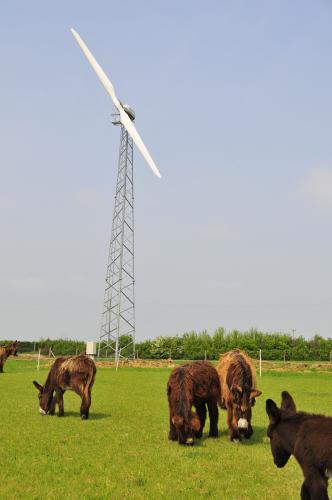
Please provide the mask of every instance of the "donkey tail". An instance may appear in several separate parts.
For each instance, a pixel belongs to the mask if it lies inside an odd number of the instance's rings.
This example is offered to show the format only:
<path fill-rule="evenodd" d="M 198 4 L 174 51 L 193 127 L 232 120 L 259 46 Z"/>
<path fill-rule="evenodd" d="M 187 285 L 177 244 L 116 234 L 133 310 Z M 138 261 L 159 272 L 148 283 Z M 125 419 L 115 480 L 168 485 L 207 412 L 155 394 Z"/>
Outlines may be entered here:
<path fill-rule="evenodd" d="M 93 361 L 92 362 L 90 366 L 88 377 L 85 385 L 84 390 L 85 395 L 89 395 L 89 394 L 94 383 L 96 372 L 96 367 Z"/>

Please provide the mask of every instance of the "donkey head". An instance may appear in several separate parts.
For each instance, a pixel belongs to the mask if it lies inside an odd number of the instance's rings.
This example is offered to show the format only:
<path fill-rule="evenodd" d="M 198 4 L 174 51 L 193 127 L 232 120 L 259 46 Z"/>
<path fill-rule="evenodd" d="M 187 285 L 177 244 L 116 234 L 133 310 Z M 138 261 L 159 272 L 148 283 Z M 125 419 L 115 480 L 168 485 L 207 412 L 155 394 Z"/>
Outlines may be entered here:
<path fill-rule="evenodd" d="M 270 423 L 267 430 L 267 434 L 270 439 L 271 449 L 274 461 L 277 467 L 281 468 L 285 466 L 291 456 L 292 452 L 289 442 L 287 440 L 287 429 L 284 428 L 285 426 L 283 419 L 296 413 L 296 406 L 292 397 L 286 390 L 281 393 L 282 399 L 281 408 L 279 409 L 274 401 L 270 399 L 266 399 L 266 410 Z"/>
<path fill-rule="evenodd" d="M 46 415 L 49 411 L 51 403 L 53 396 L 53 391 L 46 391 L 44 387 L 37 382 L 33 380 L 33 385 L 36 387 L 39 392 L 38 396 L 39 400 L 39 413 L 42 415 Z"/>
<path fill-rule="evenodd" d="M 18 347 L 20 343 L 21 342 L 16 341 L 12 343 L 11 348 L 11 353 L 13 356 L 17 356 Z"/>
<path fill-rule="evenodd" d="M 184 417 L 185 416 L 175 415 L 172 418 L 172 424 L 176 427 L 178 434 L 178 440 L 180 444 L 190 445 L 194 445 L 194 440 L 195 432 L 199 431 L 201 426 L 200 421 L 198 415 L 194 412 L 190 411 L 189 419 Z"/>
<path fill-rule="evenodd" d="M 232 396 L 233 413 L 237 423 L 239 431 L 245 431 L 248 429 L 251 419 L 251 409 L 255 403 L 255 399 L 262 394 L 262 392 L 247 385 L 245 385 L 242 387 L 237 384 L 232 384 L 230 391 Z"/>

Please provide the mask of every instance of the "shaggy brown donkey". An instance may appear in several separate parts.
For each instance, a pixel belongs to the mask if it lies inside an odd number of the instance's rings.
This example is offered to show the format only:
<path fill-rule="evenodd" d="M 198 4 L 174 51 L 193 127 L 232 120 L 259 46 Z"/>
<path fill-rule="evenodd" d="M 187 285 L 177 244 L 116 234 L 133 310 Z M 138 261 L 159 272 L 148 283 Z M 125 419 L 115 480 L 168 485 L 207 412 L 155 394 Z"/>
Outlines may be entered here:
<path fill-rule="evenodd" d="M 281 393 L 282 399 L 280 410 L 272 399 L 266 400 L 266 409 L 270 422 L 267 432 L 271 445 L 271 449 L 275 464 L 279 467 L 284 467 L 292 453 L 301 466 L 304 476 L 304 481 L 301 488 L 301 500 L 328 500 L 327 486 L 329 477 L 332 477 L 332 418 L 319 415 L 297 412 L 295 404 L 289 393 L 285 391 Z"/>
<path fill-rule="evenodd" d="M 5 347 L 0 347 L 0 373 L 3 373 L 3 367 L 6 360 L 10 355 L 17 356 L 17 351 L 19 343 L 17 340 L 16 341 L 9 345 Z"/>
<path fill-rule="evenodd" d="M 209 437 L 218 437 L 218 408 L 217 403 L 220 402 L 220 384 L 218 375 L 215 369 L 209 362 L 203 361 L 186 364 L 174 369 L 169 379 L 167 386 L 167 391 L 169 407 L 170 421 L 169 439 L 174 441 L 178 440 L 180 444 L 192 445 L 194 442 L 194 437 L 201 438 L 205 423 L 207 411 L 206 404 L 208 408 L 210 421 Z M 197 413 L 192 411 L 192 405 L 196 408 Z"/>
<path fill-rule="evenodd" d="M 58 404 L 59 412 L 59 417 L 64 415 L 63 393 L 67 390 L 73 390 L 81 397 L 82 401 L 80 412 L 82 419 L 87 419 L 89 415 L 89 410 L 91 403 L 91 390 L 94 382 L 96 371 L 96 367 L 94 362 L 89 356 L 82 355 L 65 358 L 64 357 L 56 359 L 50 370 L 50 371 L 43 387 L 34 380 L 33 383 L 39 392 L 39 412 L 43 415 L 49 414 L 54 416 L 56 404 Z"/>
<path fill-rule="evenodd" d="M 251 424 L 252 411 L 251 409 L 255 403 L 255 399 L 262 394 L 256 387 L 256 382 L 255 369 L 251 360 L 246 353 L 237 349 L 235 349 L 220 356 L 219 362 L 217 368 L 220 379 L 221 389 L 221 407 L 227 410 L 227 421 L 231 441 L 239 441 L 242 433 L 246 439 L 252 435 L 253 431 Z"/>

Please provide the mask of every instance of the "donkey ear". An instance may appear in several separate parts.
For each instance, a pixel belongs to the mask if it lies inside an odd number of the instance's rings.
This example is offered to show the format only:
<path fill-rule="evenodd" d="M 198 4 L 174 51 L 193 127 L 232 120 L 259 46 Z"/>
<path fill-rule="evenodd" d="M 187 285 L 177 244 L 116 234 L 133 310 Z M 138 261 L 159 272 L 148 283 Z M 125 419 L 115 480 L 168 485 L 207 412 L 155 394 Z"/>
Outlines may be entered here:
<path fill-rule="evenodd" d="M 267 399 L 266 402 L 266 412 L 270 420 L 271 425 L 272 424 L 276 424 L 279 421 L 280 417 L 280 411 L 274 401 L 270 399 Z"/>
<path fill-rule="evenodd" d="M 39 392 L 42 392 L 43 386 L 41 386 L 38 382 L 34 381 L 33 380 L 33 385 L 36 387 Z"/>
<path fill-rule="evenodd" d="M 257 389 L 252 389 L 250 395 L 250 399 L 253 399 L 258 397 L 263 393 Z"/>
<path fill-rule="evenodd" d="M 290 394 L 286 391 L 283 391 L 281 394 L 282 401 L 281 404 L 281 409 L 285 411 L 287 411 L 287 413 L 294 414 L 296 413 L 296 406 L 294 401 Z"/>

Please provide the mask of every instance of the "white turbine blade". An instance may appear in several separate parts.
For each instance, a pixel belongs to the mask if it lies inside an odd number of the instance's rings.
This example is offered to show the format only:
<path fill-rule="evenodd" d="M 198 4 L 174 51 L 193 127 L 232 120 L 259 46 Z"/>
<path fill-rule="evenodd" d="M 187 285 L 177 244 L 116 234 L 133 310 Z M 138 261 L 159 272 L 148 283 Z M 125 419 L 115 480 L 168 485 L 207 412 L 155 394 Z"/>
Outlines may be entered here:
<path fill-rule="evenodd" d="M 114 88 L 111 82 L 105 73 L 92 54 L 80 36 L 75 30 L 71 28 L 71 31 L 78 44 L 88 60 L 98 77 L 105 89 L 111 97 L 118 110 L 121 106 L 119 101 L 116 96 Z"/>
<path fill-rule="evenodd" d="M 128 132 L 148 164 L 157 177 L 161 178 L 161 175 L 137 131 L 133 123 L 123 108 L 120 102 L 116 96 L 114 88 L 111 82 L 101 67 L 96 60 L 79 35 L 75 30 L 71 28 L 71 32 L 97 75 L 104 87 L 111 97 L 120 114 L 121 122 Z"/>
<path fill-rule="evenodd" d="M 137 147 L 148 164 L 157 177 L 161 178 L 161 175 L 157 167 L 149 153 L 141 138 L 136 129 L 133 123 L 127 114 L 121 106 L 119 109 L 121 122 L 128 132 L 132 138 Z"/>

